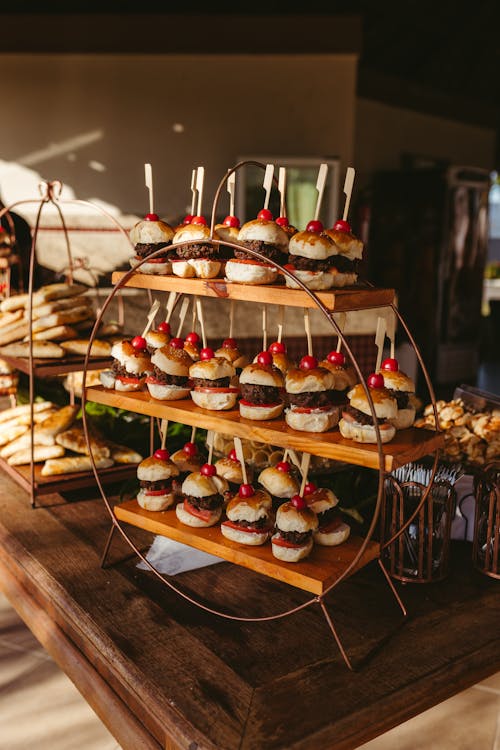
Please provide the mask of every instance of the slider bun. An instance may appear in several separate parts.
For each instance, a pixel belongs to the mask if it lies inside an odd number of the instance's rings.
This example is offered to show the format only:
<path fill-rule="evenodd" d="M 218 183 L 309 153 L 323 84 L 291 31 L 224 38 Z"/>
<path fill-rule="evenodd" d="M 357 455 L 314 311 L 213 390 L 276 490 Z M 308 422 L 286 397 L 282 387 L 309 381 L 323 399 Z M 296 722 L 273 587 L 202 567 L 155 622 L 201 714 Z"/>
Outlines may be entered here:
<path fill-rule="evenodd" d="M 160 348 L 155 351 L 151 358 L 151 363 L 167 374 L 175 376 L 182 376 L 187 377 L 189 373 L 189 369 L 192 363 L 189 354 L 182 349 L 176 349 L 167 344 L 167 345 Z"/>
<path fill-rule="evenodd" d="M 200 224 L 188 224 L 183 226 L 173 235 L 173 244 L 184 242 L 188 242 L 200 240 L 210 240 L 210 229 L 208 226 Z"/>
<path fill-rule="evenodd" d="M 142 386 L 142 381 L 138 381 L 137 383 L 122 382 L 118 377 L 115 381 L 114 387 L 116 391 L 129 392 L 141 390 Z"/>
<path fill-rule="evenodd" d="M 310 289 L 318 291 L 330 289 L 333 284 L 333 276 L 328 272 L 295 269 L 291 272 L 295 276 Z M 301 288 L 290 277 L 286 276 L 285 279 L 287 288 Z"/>
<path fill-rule="evenodd" d="M 170 384 L 156 383 L 147 382 L 146 384 L 149 392 L 152 397 L 158 400 L 172 401 L 184 399 L 188 397 L 190 393 L 190 387 L 182 387 Z"/>
<path fill-rule="evenodd" d="M 339 422 L 339 428 L 341 435 L 345 438 L 350 439 L 356 442 L 365 443 L 377 443 L 377 437 L 375 427 L 371 425 L 362 425 L 359 423 L 353 423 L 342 418 Z M 396 429 L 389 423 L 380 426 L 381 443 L 387 443 L 391 441 L 396 433 Z"/>
<path fill-rule="evenodd" d="M 191 398 L 196 405 L 207 410 L 229 410 L 235 407 L 238 393 L 234 392 L 213 392 L 213 393 L 201 391 L 191 390 Z"/>
<path fill-rule="evenodd" d="M 240 244 L 238 241 L 239 229 L 235 227 L 230 227 L 223 224 L 218 224 L 215 226 L 215 230 L 218 236 L 222 241 L 229 242 L 235 244 Z"/>
<path fill-rule="evenodd" d="M 338 504 L 339 501 L 335 494 L 328 488 L 319 488 L 312 493 L 311 493 L 305 497 L 308 507 L 317 514 L 321 513 L 334 507 Z"/>
<path fill-rule="evenodd" d="M 199 361 L 199 349 L 192 343 L 188 341 L 185 341 L 184 346 L 184 352 L 185 350 L 193 361 Z"/>
<path fill-rule="evenodd" d="M 177 505 L 175 509 L 177 517 L 181 523 L 192 527 L 201 528 L 209 527 L 214 525 L 219 521 L 222 514 L 222 507 L 212 511 L 209 520 L 207 521 L 193 515 L 185 510 L 182 502 Z"/>
<path fill-rule="evenodd" d="M 297 255 L 311 259 L 318 260 L 324 260 L 328 258 L 332 255 L 336 254 L 336 249 L 334 245 L 327 236 L 318 234 L 313 232 L 301 231 L 290 238 L 288 251 L 292 255 Z"/>
<path fill-rule="evenodd" d="M 267 518 L 272 507 L 272 500 L 268 492 L 264 490 L 258 489 L 252 497 L 246 498 L 242 498 L 237 494 L 230 500 L 226 508 L 226 514 L 229 519 L 234 522 L 244 520 L 250 522 L 255 522 L 262 518 Z"/>
<path fill-rule="evenodd" d="M 268 265 L 260 265 L 256 258 L 256 263 L 241 262 L 237 259 L 232 259 L 227 261 L 225 268 L 225 274 L 227 279 L 233 282 L 260 285 L 265 285 L 274 283 L 278 275 L 278 271 L 274 266 Z M 175 274 L 175 264 L 173 264 L 173 269 Z"/>
<path fill-rule="evenodd" d="M 403 372 L 399 371 L 395 372 L 384 370 L 379 370 L 379 374 L 383 376 L 385 387 L 397 391 L 415 393 L 415 384 L 411 378 Z"/>
<path fill-rule="evenodd" d="M 216 477 L 209 477 L 204 475 L 197 471 L 192 473 L 187 476 L 182 485 L 182 493 L 185 495 L 190 495 L 196 497 L 204 497 L 219 493 L 222 480 L 219 477 L 219 482 L 214 481 Z"/>
<path fill-rule="evenodd" d="M 320 368 L 329 370 L 334 377 L 335 382 L 333 388 L 336 390 L 345 390 L 354 387 L 357 382 L 357 377 L 354 368 L 350 367 L 344 367 L 332 364 L 326 359 L 319 363 Z"/>
<path fill-rule="evenodd" d="M 191 457 L 187 455 L 183 449 L 179 449 L 171 455 L 170 459 L 177 467 L 181 473 L 190 472 L 188 473 L 198 472 L 202 463 L 201 457 Z"/>
<path fill-rule="evenodd" d="M 284 382 L 283 377 L 280 371 L 269 366 L 256 363 L 253 363 L 246 366 L 242 371 L 240 377 L 240 384 L 249 384 L 267 386 L 281 388 L 284 386 Z"/>
<path fill-rule="evenodd" d="M 268 221 L 257 219 L 244 223 L 239 232 L 238 237 L 238 242 L 257 241 L 261 241 L 274 246 L 286 252 L 288 248 L 288 235 L 284 232 L 282 228 L 273 221 Z"/>
<path fill-rule="evenodd" d="M 139 375 L 150 369 L 150 358 L 148 352 L 138 352 L 132 345 L 130 341 L 126 340 L 122 340 L 114 344 L 111 350 L 111 356 L 119 361 L 126 369 L 129 373 Z"/>
<path fill-rule="evenodd" d="M 146 261 L 136 270 L 140 273 L 155 275 L 167 275 L 171 273 L 171 262 L 167 260 L 160 262 Z M 135 268 L 139 265 L 140 261 L 137 257 L 133 257 L 129 259 L 131 268 Z"/>
<path fill-rule="evenodd" d="M 172 273 L 177 276 L 183 278 L 195 278 L 196 274 L 195 268 L 191 265 L 188 260 L 177 260 L 171 263 Z"/>
<path fill-rule="evenodd" d="M 285 412 L 285 419 L 288 426 L 295 430 L 302 431 L 319 433 L 328 431 L 337 425 L 339 421 L 340 413 L 339 408 L 334 406 L 327 411 L 317 411 L 306 413 L 296 412 L 292 407 Z"/>
<path fill-rule="evenodd" d="M 321 392 L 333 389 L 335 381 L 334 377 L 328 370 L 319 367 L 307 370 L 303 370 L 299 368 L 294 368 L 288 371 L 285 380 L 285 386 L 288 393 L 294 394 L 298 394 L 306 392 Z"/>
<path fill-rule="evenodd" d="M 100 381 L 105 388 L 110 389 L 114 389 L 116 380 L 113 371 L 108 370 L 100 372 L 99 377 Z"/>
<path fill-rule="evenodd" d="M 281 414 L 285 405 L 281 402 L 278 404 L 270 406 L 263 406 L 255 405 L 251 406 L 244 404 L 240 401 L 239 405 L 240 415 L 244 418 L 259 421 L 270 420 L 276 418 L 281 415 Z"/>
<path fill-rule="evenodd" d="M 199 378 L 213 380 L 228 377 L 232 378 L 235 374 L 235 368 L 228 359 L 221 357 L 214 357 L 208 360 L 201 360 L 190 365 L 189 370 L 189 376 L 192 378 Z"/>
<path fill-rule="evenodd" d="M 170 225 L 162 221 L 156 221 L 140 220 L 130 231 L 130 239 L 135 244 L 148 244 L 167 243 L 173 240 L 174 236 L 174 231 Z"/>
<path fill-rule="evenodd" d="M 167 509 L 173 505 L 175 501 L 175 496 L 173 492 L 170 492 L 163 495 L 147 495 L 145 490 L 141 489 L 137 496 L 137 501 L 140 507 L 149 511 L 162 511 Z"/>
<path fill-rule="evenodd" d="M 158 481 L 179 475 L 179 470 L 176 465 L 169 460 L 165 461 L 151 456 L 142 461 L 137 468 L 137 479 L 145 481 Z"/>
<path fill-rule="evenodd" d="M 347 286 L 351 286 L 357 283 L 358 275 L 355 273 L 347 273 L 336 271 L 338 270 L 333 267 L 328 270 L 327 274 L 331 276 L 332 280 L 331 288 L 341 288 Z"/>
<path fill-rule="evenodd" d="M 325 230 L 323 234 L 327 236 L 334 244 L 338 254 L 344 255 L 352 260 L 362 258 L 363 250 L 363 243 L 353 235 L 353 234 L 332 229 L 334 228 Z"/>
<path fill-rule="evenodd" d="M 397 404 L 396 400 L 392 398 L 386 388 L 369 388 L 370 395 L 372 399 L 377 418 L 393 418 L 397 416 Z M 367 395 L 361 382 L 355 386 L 347 395 L 350 400 L 350 405 L 371 417 L 371 410 Z"/>
<path fill-rule="evenodd" d="M 415 420 L 415 415 L 416 413 L 414 408 L 407 408 L 403 409 L 399 409 L 396 417 L 390 419 L 390 424 L 398 430 L 406 429 L 412 426 Z"/>
<path fill-rule="evenodd" d="M 264 544 L 268 539 L 270 534 L 270 530 L 262 531 L 261 533 L 253 531 L 249 532 L 233 528 L 222 523 L 220 528 L 223 536 L 234 542 L 247 545 L 256 546 Z"/>
<path fill-rule="evenodd" d="M 283 353 L 272 354 L 273 359 L 273 363 L 274 367 L 278 369 L 284 376 L 291 369 L 295 366 L 293 362 L 289 359 L 287 355 Z M 257 354 L 252 363 L 257 363 Z"/>
<path fill-rule="evenodd" d="M 279 507 L 276 516 L 276 524 L 277 528 L 284 532 L 296 532 L 303 533 L 316 530 L 318 527 L 318 520 L 316 514 L 309 508 L 298 509 L 290 502 L 286 502 Z"/>
<path fill-rule="evenodd" d="M 225 457 L 218 460 L 215 464 L 217 472 L 217 475 L 234 484 L 239 484 L 243 483 L 243 475 L 241 466 L 238 461 L 234 461 L 227 457 Z M 247 475 L 249 473 L 247 469 Z"/>
<path fill-rule="evenodd" d="M 281 471 L 274 467 L 268 467 L 261 472 L 258 478 L 259 483 L 269 492 L 275 497 L 288 499 L 299 492 L 300 486 L 295 476 L 288 472 Z"/>
<path fill-rule="evenodd" d="M 170 338 L 168 334 L 159 331 L 153 330 L 149 330 L 145 337 L 148 346 L 155 349 L 160 348 L 168 344 Z"/>
<path fill-rule="evenodd" d="M 239 350 L 227 347 L 221 347 L 215 351 L 215 357 L 223 357 L 233 364 L 235 368 L 239 368 L 241 369 L 248 364 L 248 359 L 245 355 L 241 354 Z"/>
<path fill-rule="evenodd" d="M 195 273 L 198 278 L 214 278 L 218 275 L 222 265 L 220 261 L 204 258 L 199 259 L 189 259 L 188 262 L 190 266 L 194 269 Z"/>
<path fill-rule="evenodd" d="M 283 547 L 273 543 L 273 537 L 271 537 L 272 547 L 272 553 L 276 558 L 285 562 L 297 562 L 309 555 L 313 547 L 313 539 L 311 538 L 308 543 L 299 547 Z"/>
<path fill-rule="evenodd" d="M 347 540 L 350 535 L 351 530 L 349 525 L 342 522 L 337 528 L 329 532 L 323 532 L 319 529 L 313 533 L 313 536 L 315 543 L 321 546 L 337 546 Z"/>

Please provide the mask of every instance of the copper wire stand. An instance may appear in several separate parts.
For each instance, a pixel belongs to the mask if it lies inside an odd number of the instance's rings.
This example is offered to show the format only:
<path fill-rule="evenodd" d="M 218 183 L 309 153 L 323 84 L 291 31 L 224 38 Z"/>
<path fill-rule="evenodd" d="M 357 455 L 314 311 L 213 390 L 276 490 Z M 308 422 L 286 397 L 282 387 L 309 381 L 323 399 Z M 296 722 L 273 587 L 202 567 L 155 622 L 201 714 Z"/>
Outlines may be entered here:
<path fill-rule="evenodd" d="M 82 400 L 84 427 L 89 451 L 96 479 L 102 498 L 110 516 L 112 524 L 100 563 L 104 566 L 116 529 L 136 554 L 153 574 L 166 585 L 184 599 L 201 609 L 214 615 L 227 619 L 242 622 L 261 622 L 275 620 L 291 615 L 313 604 L 319 605 L 334 639 L 348 668 L 353 670 L 354 666 L 346 651 L 338 634 L 332 618 L 326 607 L 325 600 L 326 596 L 355 570 L 373 536 L 379 521 L 384 494 L 386 475 L 384 470 L 385 462 L 380 432 L 371 395 L 355 358 L 343 334 L 335 320 L 333 310 L 329 310 L 313 292 L 287 269 L 258 252 L 245 248 L 246 252 L 257 260 L 272 265 L 285 277 L 289 278 L 307 295 L 329 323 L 340 340 L 353 366 L 366 394 L 376 431 L 379 472 L 377 497 L 373 516 L 366 535 L 357 553 L 334 582 L 321 595 L 311 598 L 299 606 L 276 614 L 260 617 L 236 616 L 203 604 L 187 594 L 154 567 L 137 547 L 116 517 L 102 485 L 94 460 L 88 432 L 85 411 L 85 388 Z M 228 171 L 218 186 L 213 203 L 211 222 L 211 240 L 192 241 L 191 244 L 211 244 L 217 247 L 222 244 L 236 251 L 242 247 L 229 242 L 223 242 L 214 238 L 215 220 L 219 196 L 224 185 L 230 175 L 243 166 L 252 165 L 265 169 L 265 165 L 258 162 L 241 162 Z M 140 268 L 143 263 L 160 255 L 165 250 L 162 248 L 143 259 L 121 278 L 103 305 L 91 335 L 86 360 L 86 367 L 89 360 L 89 352 L 100 323 L 101 318 L 114 296 Z M 437 412 L 432 384 L 415 341 L 408 328 L 395 306 L 389 305 L 406 333 L 414 349 L 425 378 L 437 421 Z M 383 576 L 404 616 L 408 613 L 379 557 L 378 564 Z M 406 530 L 425 503 L 430 487 L 423 492 L 422 499 L 413 513 L 396 533 L 396 538 Z M 431 479 L 435 476 L 438 458 L 436 451 Z M 171 251 L 185 243 L 179 243 L 168 246 Z M 311 441 L 311 452 L 314 452 L 314 443 Z"/>
<path fill-rule="evenodd" d="M 500 543 L 500 461 L 495 461 L 485 466 L 475 478 L 475 499 L 476 503 L 472 557 L 474 566 L 482 573 L 493 578 L 500 579 L 500 561 L 499 557 Z"/>

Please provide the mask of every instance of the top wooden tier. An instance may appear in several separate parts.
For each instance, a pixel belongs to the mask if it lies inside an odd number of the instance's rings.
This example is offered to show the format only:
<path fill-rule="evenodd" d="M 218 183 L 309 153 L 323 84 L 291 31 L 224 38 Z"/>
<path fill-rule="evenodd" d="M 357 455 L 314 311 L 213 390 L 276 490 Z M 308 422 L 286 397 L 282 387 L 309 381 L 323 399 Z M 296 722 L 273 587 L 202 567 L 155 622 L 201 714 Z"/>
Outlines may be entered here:
<path fill-rule="evenodd" d="M 135 273 L 124 286 L 168 292 L 173 291 L 185 294 L 217 298 L 307 308 L 316 308 L 315 302 L 306 292 L 277 285 L 248 285 L 231 283 L 222 278 L 206 279 L 183 279 L 176 276 L 164 276 Z M 389 306 L 395 299 L 395 289 L 384 289 L 359 286 L 339 289 L 317 293 L 317 297 L 329 311 L 339 312 Z M 113 285 L 117 283 L 125 276 L 125 272 L 114 272 L 112 276 Z"/>

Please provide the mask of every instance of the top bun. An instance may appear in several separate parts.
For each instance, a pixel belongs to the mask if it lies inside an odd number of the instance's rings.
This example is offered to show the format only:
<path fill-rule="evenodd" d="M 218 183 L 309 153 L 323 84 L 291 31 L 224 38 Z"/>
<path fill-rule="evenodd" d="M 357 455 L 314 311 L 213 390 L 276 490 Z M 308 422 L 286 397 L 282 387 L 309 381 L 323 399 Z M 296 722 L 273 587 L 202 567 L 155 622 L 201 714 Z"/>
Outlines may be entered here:
<path fill-rule="evenodd" d="M 151 244 L 168 243 L 172 241 L 174 237 L 174 231 L 172 227 L 163 221 L 158 221 L 140 220 L 130 231 L 130 239 L 135 244 Z"/>
<path fill-rule="evenodd" d="M 247 384 L 267 386 L 281 388 L 285 387 L 283 377 L 280 371 L 272 366 L 262 365 L 257 363 L 253 363 L 246 366 L 242 371 L 239 380 L 240 384 Z"/>
<path fill-rule="evenodd" d="M 313 492 L 305 496 L 307 506 L 317 514 L 324 512 L 336 506 L 339 501 L 335 494 L 329 488 L 318 488 Z"/>
<path fill-rule="evenodd" d="M 179 475 L 179 469 L 172 461 L 168 460 L 167 461 L 155 458 L 154 456 L 150 456 L 142 461 L 137 468 L 137 477 L 139 480 L 155 482 L 168 479 Z"/>
<path fill-rule="evenodd" d="M 344 367 L 333 364 L 326 359 L 319 363 L 320 368 L 328 370 L 334 377 L 335 383 L 333 387 L 336 390 L 345 390 L 354 387 L 357 382 L 357 376 L 353 367 Z"/>
<path fill-rule="evenodd" d="M 288 393 L 295 394 L 307 392 L 320 392 L 334 389 L 335 379 L 329 370 L 317 367 L 309 370 L 303 370 L 298 368 L 294 368 L 288 371 L 285 381 L 285 386 Z"/>
<path fill-rule="evenodd" d="M 240 244 L 238 241 L 239 229 L 235 227 L 231 227 L 224 224 L 216 224 L 215 227 L 215 231 L 217 235 L 222 241 L 229 242 L 235 244 Z"/>
<path fill-rule="evenodd" d="M 378 418 L 393 418 L 397 416 L 398 409 L 396 400 L 392 398 L 390 394 L 386 388 L 368 388 L 374 405 L 375 413 Z M 371 411 L 369 402 L 362 383 L 355 386 L 347 395 L 350 400 L 350 405 L 355 408 L 371 417 Z"/>
<path fill-rule="evenodd" d="M 296 255 L 316 260 L 324 260 L 335 254 L 336 250 L 335 246 L 328 237 L 314 232 L 302 231 L 291 237 L 289 244 L 289 254 Z"/>
<path fill-rule="evenodd" d="M 180 227 L 175 233 L 173 240 L 174 244 L 182 242 L 185 242 L 201 240 L 210 240 L 210 229 L 208 226 L 201 224 L 188 224 Z M 216 238 L 215 234 L 213 238 Z"/>
<path fill-rule="evenodd" d="M 385 370 L 380 370 L 379 372 L 383 377 L 385 387 L 397 391 L 415 393 L 415 385 L 412 379 L 402 371 L 396 371 L 396 372 Z"/>
<path fill-rule="evenodd" d="M 165 373 L 171 375 L 188 377 L 189 369 L 192 363 L 192 360 L 188 353 L 181 349 L 172 348 L 169 344 L 156 350 L 151 358 L 151 363 L 156 366 Z"/>
<path fill-rule="evenodd" d="M 133 374 L 140 374 L 149 369 L 151 361 L 148 352 L 135 349 L 129 340 L 124 340 L 115 343 L 111 350 L 111 356 L 119 361 L 121 365 L 125 367 L 127 371 Z"/>
<path fill-rule="evenodd" d="M 234 484 L 240 484 L 244 482 L 242 469 L 239 461 L 235 461 L 227 457 L 225 457 L 218 460 L 215 464 L 217 472 L 217 475 Z"/>
<path fill-rule="evenodd" d="M 187 476 L 182 485 L 182 494 L 197 497 L 207 497 L 214 494 L 221 494 L 228 489 L 227 482 L 219 476 L 209 477 L 204 475 L 199 472 L 193 472 Z"/>
<path fill-rule="evenodd" d="M 301 533 L 318 530 L 318 520 L 316 514 L 309 508 L 297 509 L 291 502 L 287 502 L 279 506 L 276 517 L 276 525 L 278 529 L 285 532 L 289 532 L 293 531 Z"/>
<path fill-rule="evenodd" d="M 274 467 L 268 467 L 261 472 L 258 478 L 259 483 L 274 496 L 278 498 L 289 498 L 298 493 L 300 488 L 298 481 L 292 473 L 282 471 Z"/>
<path fill-rule="evenodd" d="M 351 260 L 360 259 L 362 258 L 363 248 L 363 243 L 352 234 L 347 232 L 339 231 L 332 228 L 324 231 L 324 232 L 335 245 L 337 253 L 344 255 Z"/>
<path fill-rule="evenodd" d="M 241 498 L 237 493 L 229 502 L 226 509 L 226 516 L 233 522 L 242 520 L 250 522 L 254 522 L 267 517 L 272 506 L 272 501 L 270 495 L 264 490 L 258 489 L 253 496 L 246 498 Z"/>
<path fill-rule="evenodd" d="M 202 463 L 202 459 L 201 456 L 188 456 L 186 452 L 182 449 L 180 449 L 171 454 L 171 461 L 175 464 L 179 471 L 183 473 L 188 472 L 194 472 L 198 471 Z"/>
<path fill-rule="evenodd" d="M 239 368 L 241 369 L 248 364 L 248 359 L 245 355 L 241 354 L 239 350 L 235 348 L 225 347 L 221 347 L 215 351 L 215 357 L 222 357 L 226 359 L 233 364 L 235 368 Z"/>
<path fill-rule="evenodd" d="M 207 360 L 201 360 L 192 364 L 189 369 L 189 376 L 192 378 L 200 378 L 214 380 L 227 377 L 232 378 L 235 374 L 235 368 L 225 357 L 214 357 Z"/>
<path fill-rule="evenodd" d="M 166 345 L 170 341 L 170 336 L 166 333 L 154 330 L 149 330 L 145 337 L 148 347 L 154 348 L 156 349 Z"/>
<path fill-rule="evenodd" d="M 286 252 L 288 248 L 288 237 L 281 227 L 273 221 L 255 219 L 244 224 L 239 231 L 238 238 L 238 242 L 257 241 L 261 241 L 274 246 Z"/>

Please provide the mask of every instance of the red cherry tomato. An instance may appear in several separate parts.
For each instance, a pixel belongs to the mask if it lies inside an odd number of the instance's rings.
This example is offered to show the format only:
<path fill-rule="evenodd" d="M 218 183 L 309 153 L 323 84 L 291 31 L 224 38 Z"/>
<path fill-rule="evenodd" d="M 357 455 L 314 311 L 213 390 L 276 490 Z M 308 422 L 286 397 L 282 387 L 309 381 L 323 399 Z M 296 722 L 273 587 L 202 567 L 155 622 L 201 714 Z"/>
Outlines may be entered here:
<path fill-rule="evenodd" d="M 276 465 L 276 469 L 285 473 L 289 473 L 291 468 L 290 463 L 286 461 L 281 461 Z"/>
<path fill-rule="evenodd" d="M 316 368 L 318 366 L 318 362 L 316 358 L 309 355 L 305 355 L 300 361 L 299 365 L 300 369 L 304 370 L 308 370 Z"/>
<path fill-rule="evenodd" d="M 398 361 L 394 358 L 388 358 L 383 361 L 381 365 L 381 369 L 384 370 L 393 372 L 397 372 L 399 370 L 399 366 Z"/>
<path fill-rule="evenodd" d="M 307 224 L 306 229 L 306 231 L 309 232 L 318 233 L 318 234 L 322 232 L 324 228 L 322 222 L 318 220 L 312 220 Z"/>
<path fill-rule="evenodd" d="M 337 220 L 339 221 L 336 221 L 333 227 L 334 230 L 347 233 L 351 233 L 352 232 L 351 227 L 347 221 L 341 220 Z"/>
<path fill-rule="evenodd" d="M 382 375 L 378 373 L 373 373 L 367 377 L 367 385 L 371 388 L 380 388 L 384 387 L 384 380 Z"/>
<path fill-rule="evenodd" d="M 268 209 L 262 209 L 257 215 L 257 219 L 265 221 L 271 221 L 273 220 L 273 216 L 270 210 Z"/>
<path fill-rule="evenodd" d="M 237 347 L 237 343 L 235 339 L 233 338 L 227 338 L 222 342 L 222 346 L 223 348 L 236 349 Z"/>
<path fill-rule="evenodd" d="M 148 221 L 155 221 L 155 222 L 159 221 L 159 216 L 155 213 L 148 213 L 147 215 L 146 213 L 145 220 Z"/>
<path fill-rule="evenodd" d="M 187 225 L 191 223 L 192 223 L 193 217 L 194 216 L 189 214 L 185 216 L 182 223 L 183 225 Z"/>
<path fill-rule="evenodd" d="M 264 366 L 268 366 L 273 364 L 273 358 L 271 353 L 266 351 L 262 351 L 264 352 L 259 353 L 257 357 L 257 363 Z"/>
<path fill-rule="evenodd" d="M 287 350 L 285 344 L 281 342 L 274 342 L 268 347 L 268 351 L 272 354 L 285 354 Z"/>
<path fill-rule="evenodd" d="M 303 509 L 307 507 L 307 504 L 304 498 L 297 494 L 292 497 L 290 501 L 293 506 L 297 509 L 299 510 Z"/>
<path fill-rule="evenodd" d="M 185 340 L 190 343 L 196 345 L 200 342 L 200 337 L 196 332 L 192 331 L 186 336 Z"/>
<path fill-rule="evenodd" d="M 207 360 L 212 359 L 215 355 L 214 351 L 211 347 L 206 347 L 201 349 L 200 354 L 200 359 L 203 360 Z"/>
<path fill-rule="evenodd" d="M 241 498 L 247 498 L 251 497 L 255 494 L 255 490 L 251 484 L 243 484 L 239 486 L 239 491 L 238 493 Z"/>
<path fill-rule="evenodd" d="M 131 341 L 132 345 L 135 349 L 139 351 L 143 351 L 147 349 L 147 343 L 145 338 L 141 336 L 136 336 Z"/>
<path fill-rule="evenodd" d="M 282 227 L 288 227 L 289 225 L 288 218 L 283 216 L 284 217 L 278 217 L 276 220 L 276 224 Z"/>
<path fill-rule="evenodd" d="M 159 324 L 157 328 L 157 331 L 169 335 L 171 334 L 171 327 L 169 323 L 165 321 Z"/>
<path fill-rule="evenodd" d="M 304 488 L 304 495 L 308 495 L 311 494 L 316 491 L 317 487 L 314 483 L 310 482 L 306 484 Z"/>
<path fill-rule="evenodd" d="M 170 346 L 175 349 L 183 349 L 184 347 L 184 340 L 181 338 L 177 337 L 170 340 Z"/>
<path fill-rule="evenodd" d="M 153 455 L 155 459 L 166 461 L 169 460 L 170 455 L 168 450 L 160 448 L 155 451 Z"/>
<path fill-rule="evenodd" d="M 332 364 L 339 366 L 344 366 L 346 359 L 343 353 L 335 351 L 331 351 L 327 356 L 327 360 Z"/>
<path fill-rule="evenodd" d="M 188 442 L 184 445 L 183 450 L 183 452 L 189 457 L 193 457 L 197 455 L 198 451 L 197 446 L 192 442 Z"/>
<path fill-rule="evenodd" d="M 192 219 L 191 223 L 197 225 L 201 225 L 206 226 L 207 224 L 205 217 L 201 216 L 194 216 Z"/>
<path fill-rule="evenodd" d="M 240 223 L 239 219 L 235 216 L 231 215 L 227 215 L 223 222 L 225 226 L 231 227 L 238 228 L 240 227 Z"/>
<path fill-rule="evenodd" d="M 228 454 L 228 458 L 233 461 L 238 462 L 239 462 L 239 460 L 237 456 L 236 450 L 233 448 Z"/>
<path fill-rule="evenodd" d="M 202 475 L 209 477 L 215 476 L 216 474 L 216 469 L 214 465 L 206 463 L 201 467 L 200 471 Z"/>

